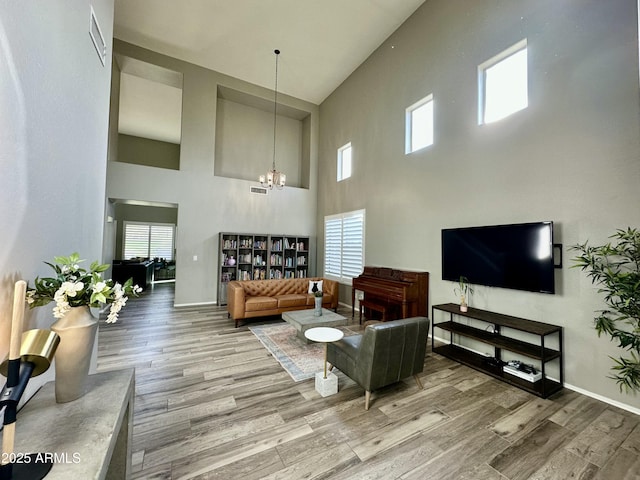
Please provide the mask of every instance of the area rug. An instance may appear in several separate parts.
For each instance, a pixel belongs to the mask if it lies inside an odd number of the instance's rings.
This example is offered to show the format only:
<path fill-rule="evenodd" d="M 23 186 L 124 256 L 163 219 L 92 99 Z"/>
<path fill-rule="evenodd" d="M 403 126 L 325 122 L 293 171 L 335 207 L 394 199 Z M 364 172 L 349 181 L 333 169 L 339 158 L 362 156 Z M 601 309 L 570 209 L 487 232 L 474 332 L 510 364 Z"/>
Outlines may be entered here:
<path fill-rule="evenodd" d="M 297 337 L 295 327 L 285 323 L 276 325 L 254 326 L 248 328 L 289 374 L 296 383 L 314 377 L 315 373 L 323 370 L 324 350 L 324 344 L 318 343 L 306 343 Z M 347 336 L 357 333 L 347 327 L 339 327 Z"/>

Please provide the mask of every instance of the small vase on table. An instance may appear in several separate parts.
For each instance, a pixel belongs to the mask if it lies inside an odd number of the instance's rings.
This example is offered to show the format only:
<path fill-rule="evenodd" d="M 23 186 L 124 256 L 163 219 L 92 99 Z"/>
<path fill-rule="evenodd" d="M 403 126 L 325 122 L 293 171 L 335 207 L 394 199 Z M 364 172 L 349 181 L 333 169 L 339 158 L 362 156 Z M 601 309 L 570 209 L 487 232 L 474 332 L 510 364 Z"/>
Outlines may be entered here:
<path fill-rule="evenodd" d="M 322 311 L 323 293 L 320 291 L 318 291 L 314 293 L 314 306 L 315 304 L 314 312 L 314 316 L 322 316 Z"/>

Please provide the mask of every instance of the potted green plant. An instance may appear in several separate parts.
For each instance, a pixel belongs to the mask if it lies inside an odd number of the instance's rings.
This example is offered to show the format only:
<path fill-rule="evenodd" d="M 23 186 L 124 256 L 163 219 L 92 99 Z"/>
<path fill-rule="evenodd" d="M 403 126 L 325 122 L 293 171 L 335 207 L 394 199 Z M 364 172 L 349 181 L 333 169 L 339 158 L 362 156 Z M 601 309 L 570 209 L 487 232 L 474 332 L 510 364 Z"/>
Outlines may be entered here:
<path fill-rule="evenodd" d="M 613 240 L 601 246 L 591 246 L 587 242 L 570 247 L 570 249 L 579 253 L 573 260 L 575 266 L 586 272 L 592 283 L 599 286 L 598 292 L 604 294 L 605 309 L 596 312 L 594 323 L 598 336 L 605 334 L 610 336 L 612 341 L 616 341 L 619 347 L 628 352 L 628 356 L 616 358 L 611 357 L 615 363 L 611 370 L 617 373 L 609 378 L 615 379 L 621 391 L 640 391 L 640 231 L 630 227 L 625 230 L 620 229 L 608 238 Z"/>
<path fill-rule="evenodd" d="M 460 311 L 467 312 L 468 308 L 467 300 L 469 295 L 473 293 L 473 289 L 470 285 L 467 278 L 463 276 L 460 276 L 458 284 L 454 289 L 454 293 L 460 297 Z"/>

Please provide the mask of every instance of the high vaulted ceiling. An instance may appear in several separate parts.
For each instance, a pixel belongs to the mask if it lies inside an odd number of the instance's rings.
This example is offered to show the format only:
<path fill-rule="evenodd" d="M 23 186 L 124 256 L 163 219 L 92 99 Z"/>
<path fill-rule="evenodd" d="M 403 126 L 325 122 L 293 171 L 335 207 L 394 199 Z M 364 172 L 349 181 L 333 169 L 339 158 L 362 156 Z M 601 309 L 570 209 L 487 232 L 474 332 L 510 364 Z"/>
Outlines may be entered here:
<path fill-rule="evenodd" d="M 268 88 L 273 88 L 275 77 L 275 48 L 282 50 L 279 60 L 278 91 L 319 105 L 338 86 L 393 32 L 426 0 L 137 0 L 116 0 L 114 33 L 116 38 Z"/>

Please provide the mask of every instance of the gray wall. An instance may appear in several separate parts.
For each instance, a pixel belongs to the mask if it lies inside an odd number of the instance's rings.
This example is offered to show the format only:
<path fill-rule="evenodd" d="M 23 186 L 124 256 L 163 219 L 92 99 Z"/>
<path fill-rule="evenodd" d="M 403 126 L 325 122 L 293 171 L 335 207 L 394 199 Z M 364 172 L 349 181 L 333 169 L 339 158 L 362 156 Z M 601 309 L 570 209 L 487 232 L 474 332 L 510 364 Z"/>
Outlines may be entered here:
<path fill-rule="evenodd" d="M 5 358 L 8 348 L 14 282 L 21 278 L 33 282 L 34 277 L 51 273 L 51 269 L 41 262 L 77 251 L 89 262 L 102 259 L 103 225 L 105 214 L 105 181 L 111 64 L 111 46 L 114 0 L 73 1 L 51 0 L 46 2 L 3 2 L 0 8 L 0 192 L 0 330 L 0 357 Z M 106 67 L 100 62 L 88 33 L 91 4 L 94 8 L 108 47 Z M 54 321 L 51 305 L 27 312 L 27 328 L 47 327 Z M 51 370 L 30 385 L 35 385 L 51 378 Z"/>
<path fill-rule="evenodd" d="M 109 199 L 125 199 L 156 203 L 168 203 L 178 206 L 177 268 L 175 304 L 179 305 L 216 302 L 217 298 L 218 233 L 222 231 L 270 233 L 283 233 L 316 237 L 316 193 L 318 106 L 279 94 L 279 102 L 286 106 L 310 113 L 310 177 L 309 188 L 286 187 L 283 191 L 275 191 L 266 196 L 253 195 L 249 193 L 250 186 L 258 184 L 256 177 L 271 167 L 272 151 L 264 155 L 264 164 L 255 174 L 255 181 L 214 176 L 215 163 L 217 90 L 219 86 L 225 87 L 267 100 L 273 98 L 272 91 L 184 62 L 116 40 L 113 48 L 122 55 L 160 66 L 183 74 L 182 139 L 180 149 L 180 171 L 174 171 L 112 161 L 108 162 L 107 195 Z M 114 90 L 111 95 L 119 97 L 119 92 Z"/>
<path fill-rule="evenodd" d="M 264 174 L 271 166 L 273 159 L 273 113 L 248 105 L 217 97 L 215 167 L 215 175 L 220 176 L 255 181 L 260 174 Z M 277 121 L 276 150 L 276 169 L 286 173 L 288 186 L 300 187 L 305 183 L 300 178 L 302 155 L 303 121 L 279 115 Z"/>
<path fill-rule="evenodd" d="M 172 143 L 145 138 L 123 134 L 118 134 L 118 152 L 117 161 L 136 164 L 146 166 L 179 170 L 180 162 L 180 145 Z"/>
<path fill-rule="evenodd" d="M 613 381 L 606 378 L 612 361 L 607 356 L 621 353 L 607 338 L 598 338 L 592 327 L 593 311 L 603 306 L 601 298 L 582 272 L 572 268 L 567 246 L 585 241 L 602 242 L 618 227 L 640 226 L 640 172 L 637 5 L 635 0 L 509 1 L 429 0 L 320 106 L 318 232 L 322 232 L 324 215 L 366 208 L 366 264 L 431 271 L 431 303 L 457 302 L 452 282 L 441 281 L 440 230 L 449 227 L 548 220 L 555 221 L 555 241 L 564 244 L 564 268 L 557 272 L 557 295 L 547 295 L 476 286 L 471 306 L 561 325 L 565 328 L 566 382 L 574 387 L 640 408 L 640 398 L 621 394 Z M 496 124 L 477 126 L 477 65 L 526 37 L 529 45 L 530 107 Z M 404 110 L 431 92 L 435 98 L 435 146 L 408 156 L 404 154 Z M 353 147 L 353 178 L 336 183 L 336 149 L 350 140 Z M 323 240 L 319 235 L 317 264 L 322 265 Z"/>

